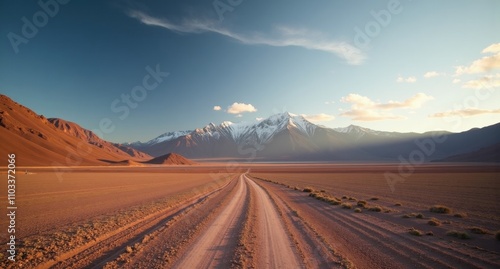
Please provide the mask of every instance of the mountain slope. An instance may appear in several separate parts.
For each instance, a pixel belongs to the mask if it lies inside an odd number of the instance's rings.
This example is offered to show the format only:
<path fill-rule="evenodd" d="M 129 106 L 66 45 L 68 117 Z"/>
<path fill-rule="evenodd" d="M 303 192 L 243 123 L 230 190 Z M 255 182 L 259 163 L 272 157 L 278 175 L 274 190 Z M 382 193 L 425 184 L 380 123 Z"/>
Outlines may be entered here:
<path fill-rule="evenodd" d="M 196 164 L 196 163 L 178 154 L 172 153 L 168 153 L 168 154 L 157 157 L 142 163 L 153 164 L 158 164 L 177 165 L 192 165 Z"/>
<path fill-rule="evenodd" d="M 446 158 L 437 161 L 446 162 L 493 162 L 500 163 L 500 143 L 496 143 L 498 144 L 491 145 L 487 147 L 484 147 L 478 150 L 450 156 Z"/>
<path fill-rule="evenodd" d="M 0 95 L 0 140 L 0 153 L 5 154 L 12 153 L 16 154 L 16 163 L 21 166 L 32 165 L 71 166 L 80 165 L 101 165 L 106 163 L 101 160 L 120 161 L 126 159 L 132 159 L 137 161 L 148 160 L 151 156 L 128 147 L 118 147 L 111 143 L 101 139 L 92 132 L 81 127 L 77 124 L 59 119 L 48 119 L 17 103 L 5 95 Z M 5 164 L 6 160 L 2 159 L 0 163 Z"/>

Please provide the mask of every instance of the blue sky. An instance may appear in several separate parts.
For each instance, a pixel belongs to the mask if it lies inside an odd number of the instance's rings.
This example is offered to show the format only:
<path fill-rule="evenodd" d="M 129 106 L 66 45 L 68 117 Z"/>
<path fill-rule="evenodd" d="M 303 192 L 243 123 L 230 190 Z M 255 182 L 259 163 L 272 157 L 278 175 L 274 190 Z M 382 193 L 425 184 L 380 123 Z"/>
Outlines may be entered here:
<path fill-rule="evenodd" d="M 3 1 L 0 6 L 0 92 L 48 117 L 57 117 L 76 122 L 88 129 L 104 131 L 99 133 L 106 139 L 117 142 L 148 140 L 168 131 L 185 130 L 202 127 L 209 123 L 252 121 L 285 111 L 303 115 L 316 123 L 329 127 L 342 127 L 353 124 L 378 130 L 408 132 L 422 132 L 434 130 L 462 131 L 500 122 L 500 1 L 316 1 L 312 3 L 304 1 L 93 1 L 43 0 L 38 1 Z"/>

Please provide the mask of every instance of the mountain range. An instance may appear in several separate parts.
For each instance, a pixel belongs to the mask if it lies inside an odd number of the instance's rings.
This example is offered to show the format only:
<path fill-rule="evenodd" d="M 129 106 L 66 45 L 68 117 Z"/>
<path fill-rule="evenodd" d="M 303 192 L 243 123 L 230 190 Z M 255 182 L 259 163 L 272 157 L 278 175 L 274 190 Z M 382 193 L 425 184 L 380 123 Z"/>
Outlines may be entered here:
<path fill-rule="evenodd" d="M 500 124 L 474 129 L 460 133 L 454 133 L 443 131 L 420 133 L 403 133 L 378 131 L 353 125 L 343 128 L 329 128 L 311 123 L 302 116 L 284 112 L 254 123 L 241 123 L 223 122 L 218 125 L 211 123 L 202 128 L 189 131 L 168 132 L 146 142 L 134 142 L 126 145 L 154 156 L 158 156 L 170 152 L 175 152 L 190 158 L 209 158 L 246 159 L 269 161 L 371 161 L 377 162 L 384 161 L 390 162 L 404 159 L 421 157 L 422 161 L 434 161 L 490 147 L 500 142 Z"/>
<path fill-rule="evenodd" d="M 201 159 L 244 159 L 248 161 L 333 161 L 356 162 L 398 162 L 417 158 L 420 161 L 452 160 L 459 161 L 498 161 L 498 146 L 500 142 L 500 123 L 459 133 L 444 132 L 405 133 L 377 131 L 353 125 L 343 128 L 329 128 L 311 123 L 302 116 L 286 112 L 273 115 L 266 119 L 250 123 L 234 123 L 226 121 L 219 124 L 211 123 L 202 128 L 185 131 L 168 132 L 146 142 L 138 142 L 119 144 L 103 140 L 94 133 L 72 122 L 57 118 L 47 118 L 16 102 L 4 95 L 0 95 L 0 152 L 7 154 L 16 153 L 18 165 L 42 165 L 59 166 L 129 164 L 147 164 L 192 163 L 182 157 Z M 0 165 L 6 165 L 6 158 L 0 161 Z"/>

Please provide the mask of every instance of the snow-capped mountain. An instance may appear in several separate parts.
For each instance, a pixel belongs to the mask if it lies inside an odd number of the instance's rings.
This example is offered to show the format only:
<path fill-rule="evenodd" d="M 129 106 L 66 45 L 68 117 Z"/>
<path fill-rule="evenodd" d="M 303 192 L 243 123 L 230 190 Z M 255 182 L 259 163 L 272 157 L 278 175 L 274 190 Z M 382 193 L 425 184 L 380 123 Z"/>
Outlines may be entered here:
<path fill-rule="evenodd" d="M 174 132 L 167 132 L 163 134 L 144 143 L 139 141 L 130 143 L 127 143 L 127 145 L 135 146 L 148 145 L 152 145 L 167 141 L 173 140 L 179 137 L 187 135 L 193 131 L 176 131 Z"/>
<path fill-rule="evenodd" d="M 180 131 L 165 133 L 145 143 L 135 142 L 127 145 L 154 156 L 160 156 L 171 152 L 180 154 L 189 158 L 249 158 L 263 160 L 329 160 L 350 161 L 354 160 L 373 161 L 397 161 L 400 155 L 407 155 L 418 148 L 416 143 L 417 139 L 432 139 L 437 133 L 403 133 L 378 131 L 353 125 L 343 128 L 328 128 L 311 123 L 302 116 L 284 112 L 260 121 L 235 123 L 227 121 L 217 124 L 211 123 L 202 128 L 191 131 Z M 430 156 L 429 160 L 442 158 L 451 154 L 461 153 L 461 149 L 454 146 L 442 146 Z M 492 135 L 480 143 L 484 146 L 499 141 Z M 470 150 L 476 149 L 478 145 L 470 146 Z M 446 134 L 457 138 L 459 134 L 448 134 Z"/>

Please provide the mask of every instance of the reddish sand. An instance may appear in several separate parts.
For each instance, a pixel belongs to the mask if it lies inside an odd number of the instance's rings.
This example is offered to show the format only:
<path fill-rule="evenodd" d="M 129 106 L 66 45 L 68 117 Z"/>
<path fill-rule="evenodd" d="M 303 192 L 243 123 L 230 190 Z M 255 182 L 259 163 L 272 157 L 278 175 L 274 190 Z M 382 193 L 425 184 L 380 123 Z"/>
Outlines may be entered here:
<path fill-rule="evenodd" d="M 386 171 L 395 171 L 398 167 L 387 165 L 382 166 L 299 164 L 229 166 L 225 164 L 163 167 L 100 167 L 72 168 L 58 177 L 50 168 L 29 170 L 34 174 L 20 175 L 18 180 L 17 261 L 11 264 L 3 255 L 0 264 L 2 268 L 177 268 L 187 267 L 200 268 L 399 268 L 496 268 L 500 266 L 499 242 L 492 233 L 499 230 L 499 174 L 493 166 L 475 167 L 438 165 L 422 166 L 404 182 L 398 183 L 393 193 L 382 175 Z M 344 203 L 350 203 L 352 208 L 348 209 L 313 198 L 301 189 L 307 186 L 317 190 L 317 197 L 336 196 Z M 429 207 L 435 204 L 442 204 L 454 210 L 449 214 L 429 213 Z M 466 232 L 472 237 L 466 240 L 445 235 L 450 230 Z M 414 228 L 422 232 L 422 236 L 410 235 L 409 228 Z M 1 253 L 5 253 L 7 239 L 3 232 Z M 432 217 L 442 224 L 434 227 L 427 224 Z M 472 233 L 471 227 L 482 228 L 487 234 Z M 358 200 L 365 200 L 368 205 L 361 207 L 355 206 Z M 454 213 L 467 213 L 465 218 L 454 217 Z M 376 206 L 381 206 L 382 212 L 369 211 Z M 0 187 L 1 194 L 7 193 L 4 185 Z M 0 229 L 6 230 L 4 217 Z M 423 214 L 423 218 L 415 218 L 416 213 Z M 353 212 L 360 207 L 361 213 Z M 4 194 L 0 199 L 7 200 Z"/>

